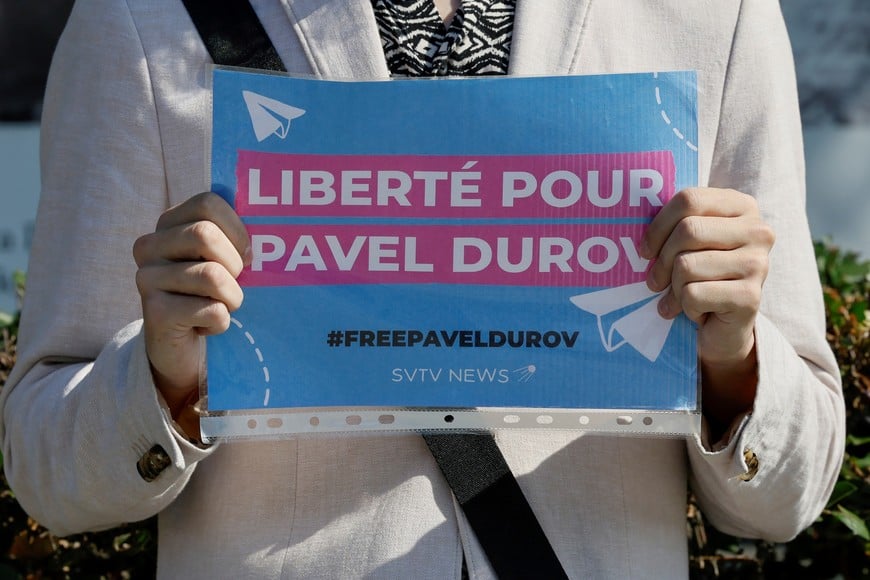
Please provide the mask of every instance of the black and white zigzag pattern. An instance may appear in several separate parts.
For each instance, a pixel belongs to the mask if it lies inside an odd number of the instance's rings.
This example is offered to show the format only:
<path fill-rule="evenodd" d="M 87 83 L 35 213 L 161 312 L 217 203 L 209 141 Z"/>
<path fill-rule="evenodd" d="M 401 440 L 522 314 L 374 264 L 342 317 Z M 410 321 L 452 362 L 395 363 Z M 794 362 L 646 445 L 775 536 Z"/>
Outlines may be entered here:
<path fill-rule="evenodd" d="M 444 25 L 432 0 L 372 0 L 388 66 L 393 75 L 418 76 L 441 76 L 500 75 L 507 74 L 516 0 L 463 0 L 448 29 Z"/>

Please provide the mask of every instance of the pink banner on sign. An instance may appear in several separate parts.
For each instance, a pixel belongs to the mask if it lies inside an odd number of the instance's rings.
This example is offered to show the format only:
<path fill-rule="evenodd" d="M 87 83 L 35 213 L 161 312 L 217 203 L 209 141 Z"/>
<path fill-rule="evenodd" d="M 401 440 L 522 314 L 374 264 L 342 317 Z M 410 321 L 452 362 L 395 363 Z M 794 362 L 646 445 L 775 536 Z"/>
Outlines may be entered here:
<path fill-rule="evenodd" d="M 310 217 L 350 217 L 577 218 L 650 218 L 675 194 L 675 166 L 671 151 L 600 154 L 505 156 L 421 156 L 307 155 L 267 153 L 238 151 L 236 208 L 240 216 Z"/>
<path fill-rule="evenodd" d="M 402 225 L 279 225 L 248 225 L 254 254 L 252 265 L 238 279 L 243 286 L 287 286 L 351 284 L 473 284 L 519 286 L 565 286 L 588 287 L 618 286 L 644 280 L 648 262 L 638 256 L 638 242 L 646 226 L 642 224 L 488 225 L 455 226 L 451 225 L 414 226 Z"/>

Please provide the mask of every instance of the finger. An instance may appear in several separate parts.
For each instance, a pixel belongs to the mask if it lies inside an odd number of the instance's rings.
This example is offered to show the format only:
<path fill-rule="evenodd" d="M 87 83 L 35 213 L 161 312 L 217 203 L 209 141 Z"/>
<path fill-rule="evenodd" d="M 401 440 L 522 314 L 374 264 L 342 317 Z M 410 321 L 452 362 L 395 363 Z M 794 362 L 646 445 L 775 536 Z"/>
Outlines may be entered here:
<path fill-rule="evenodd" d="M 753 319 L 759 308 L 761 297 L 761 286 L 754 281 L 741 280 L 720 280 L 692 282 L 683 286 L 678 300 L 673 289 L 665 295 L 659 304 L 659 311 L 665 318 L 673 318 L 682 311 L 691 320 L 702 325 L 708 316 L 714 315 L 723 322 L 730 324 L 741 324 Z"/>
<path fill-rule="evenodd" d="M 767 253 L 748 248 L 743 248 L 733 251 L 708 251 L 688 252 L 680 254 L 675 258 L 672 276 L 672 286 L 675 295 L 679 300 L 683 286 L 691 283 L 707 281 L 740 280 L 754 281 L 758 285 L 762 284 L 767 275 L 768 267 Z"/>
<path fill-rule="evenodd" d="M 236 279 L 221 264 L 214 262 L 183 262 L 181 263 L 172 263 L 156 266 L 147 266 L 138 270 L 136 277 L 137 286 L 144 302 L 150 296 L 161 293 L 167 293 L 206 298 L 223 303 L 229 311 L 235 311 L 240 307 L 243 300 L 243 293 Z"/>
<path fill-rule="evenodd" d="M 672 319 L 677 317 L 682 311 L 682 307 L 680 301 L 676 297 L 673 289 L 669 289 L 659 300 L 657 305 L 657 309 L 660 316 L 666 319 Z"/>
<path fill-rule="evenodd" d="M 735 250 L 744 246 L 751 241 L 748 233 L 754 226 L 754 219 L 745 217 L 729 218 L 689 216 L 680 221 L 675 227 L 661 249 L 657 259 L 648 272 L 648 283 L 650 288 L 655 291 L 661 290 L 671 283 L 674 264 L 678 256 L 692 252 L 714 250 Z"/>
<path fill-rule="evenodd" d="M 671 289 L 666 298 L 660 304 L 661 315 L 671 318 L 685 310 L 682 298 L 683 289 L 690 284 L 712 281 L 736 281 L 753 284 L 760 289 L 767 275 L 768 269 L 767 253 L 753 248 L 744 248 L 732 251 L 710 251 L 688 252 L 679 254 L 675 260 L 672 272 Z M 699 314 L 694 314 L 696 323 L 700 318 Z"/>
<path fill-rule="evenodd" d="M 188 296 L 165 293 L 153 303 L 155 313 L 164 313 L 168 315 L 160 317 L 161 328 L 167 333 L 194 331 L 198 334 L 217 334 L 223 332 L 230 326 L 230 315 L 225 305 L 218 301 L 196 296 Z"/>
<path fill-rule="evenodd" d="M 210 221 L 214 223 L 222 230 L 241 256 L 245 257 L 250 251 L 248 234 L 241 220 L 234 210 L 223 198 L 212 192 L 205 192 L 192 197 L 182 203 L 171 208 L 162 214 L 157 223 L 157 230 L 169 229 L 184 224 L 202 221 Z"/>
<path fill-rule="evenodd" d="M 135 240 L 133 252 L 137 265 L 141 267 L 148 265 L 160 264 L 169 261 L 211 261 L 219 263 L 228 270 L 233 277 L 238 277 L 244 266 L 243 260 L 236 248 L 218 225 L 210 221 L 199 221 L 180 225 L 167 229 L 159 230 Z"/>
<path fill-rule="evenodd" d="M 197 385 L 200 370 L 201 336 L 220 334 L 230 327 L 231 319 L 230 314 L 224 302 L 208 298 L 157 291 L 142 297 L 146 351 L 154 373 L 155 381 L 165 396 L 180 392 L 187 393 Z"/>
<path fill-rule="evenodd" d="M 170 351 L 183 341 L 188 341 L 192 332 L 198 335 L 209 335 L 220 334 L 229 328 L 231 318 L 229 310 L 222 301 L 196 296 L 160 292 L 143 299 L 143 307 L 146 328 L 151 336 L 160 337 L 161 341 L 169 346 Z M 171 352 L 164 355 L 171 357 Z"/>
<path fill-rule="evenodd" d="M 682 220 L 689 216 L 734 217 L 758 213 L 757 204 L 752 197 L 734 190 L 710 188 L 688 188 L 677 193 L 662 209 L 652 221 L 644 236 L 641 246 L 641 255 L 649 260 L 657 256 L 673 231 Z"/>

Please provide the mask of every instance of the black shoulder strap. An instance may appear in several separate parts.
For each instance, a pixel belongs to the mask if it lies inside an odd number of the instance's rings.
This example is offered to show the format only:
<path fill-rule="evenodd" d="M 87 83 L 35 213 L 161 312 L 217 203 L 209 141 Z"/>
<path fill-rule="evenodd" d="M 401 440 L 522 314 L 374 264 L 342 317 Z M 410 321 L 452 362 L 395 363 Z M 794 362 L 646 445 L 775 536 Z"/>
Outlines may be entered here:
<path fill-rule="evenodd" d="M 283 64 L 250 3 L 246 0 L 182 0 L 198 32 L 215 64 L 279 71 L 286 71 Z"/>
<path fill-rule="evenodd" d="M 473 435 L 425 434 L 424 438 L 500 580 L 539 578 L 558 580 L 568 578 L 492 436 L 488 434 Z M 215 64 L 279 71 L 286 70 L 248 0 L 182 0 Z"/>
<path fill-rule="evenodd" d="M 491 434 L 424 434 L 423 437 L 444 475 L 486 554 L 499 580 L 545 579 L 559 580 L 568 578 L 538 521 L 495 441 Z"/>

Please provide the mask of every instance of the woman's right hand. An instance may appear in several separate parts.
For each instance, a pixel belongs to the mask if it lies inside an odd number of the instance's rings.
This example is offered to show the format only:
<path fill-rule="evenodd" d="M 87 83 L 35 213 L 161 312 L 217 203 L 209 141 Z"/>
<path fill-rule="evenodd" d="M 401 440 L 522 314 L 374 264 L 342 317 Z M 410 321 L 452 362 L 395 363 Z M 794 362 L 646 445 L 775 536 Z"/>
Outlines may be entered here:
<path fill-rule="evenodd" d="M 163 213 L 159 219 L 154 232 L 138 238 L 132 249 L 138 268 L 136 280 L 142 304 L 146 350 L 151 366 L 155 384 L 165 399 L 174 419 L 197 391 L 201 363 L 200 336 L 223 333 L 230 325 L 230 313 L 239 308 L 244 295 L 236 279 L 245 265 L 250 264 L 250 244 L 244 225 L 229 204 L 216 194 L 207 192 L 195 196 Z"/>

